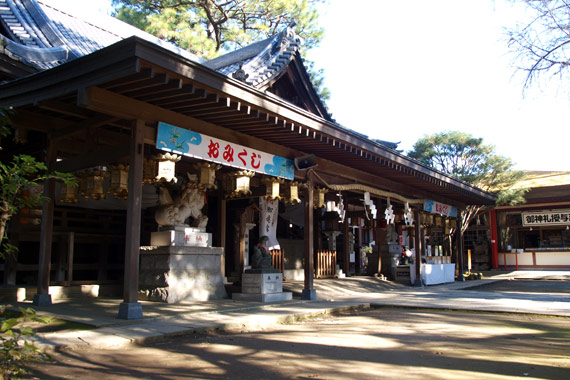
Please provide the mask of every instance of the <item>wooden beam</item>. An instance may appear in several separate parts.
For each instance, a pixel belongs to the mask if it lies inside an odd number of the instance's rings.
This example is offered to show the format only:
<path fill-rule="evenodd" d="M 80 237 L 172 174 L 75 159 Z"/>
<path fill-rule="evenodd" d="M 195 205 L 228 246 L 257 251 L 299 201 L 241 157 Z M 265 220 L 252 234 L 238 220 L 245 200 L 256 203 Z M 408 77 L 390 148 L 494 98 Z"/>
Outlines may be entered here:
<path fill-rule="evenodd" d="M 96 87 L 90 87 L 80 90 L 78 96 L 78 105 L 105 114 L 125 119 L 140 119 L 151 123 L 164 122 L 231 142 L 288 158 L 292 158 L 303 155 L 305 153 L 237 132 L 188 116 L 146 103 Z"/>
<path fill-rule="evenodd" d="M 113 123 L 119 120 L 118 118 L 106 115 L 102 115 L 87 119 L 77 123 L 61 128 L 54 130 L 51 135 L 51 139 L 56 140 L 76 135 L 82 132 L 87 128 L 97 128 L 101 126 L 106 124 Z"/>
<path fill-rule="evenodd" d="M 22 109 L 17 109 L 11 119 L 14 126 L 22 127 L 26 129 L 47 133 L 55 129 L 65 127 L 73 124 L 73 122 L 38 113 L 32 112 Z"/>
<path fill-rule="evenodd" d="M 94 152 L 88 152 L 76 157 L 68 158 L 58 162 L 54 166 L 54 170 L 62 172 L 71 172 L 116 162 L 126 161 L 129 156 L 129 150 L 130 144 L 123 144 L 112 146 L 106 149 L 93 151 Z"/>

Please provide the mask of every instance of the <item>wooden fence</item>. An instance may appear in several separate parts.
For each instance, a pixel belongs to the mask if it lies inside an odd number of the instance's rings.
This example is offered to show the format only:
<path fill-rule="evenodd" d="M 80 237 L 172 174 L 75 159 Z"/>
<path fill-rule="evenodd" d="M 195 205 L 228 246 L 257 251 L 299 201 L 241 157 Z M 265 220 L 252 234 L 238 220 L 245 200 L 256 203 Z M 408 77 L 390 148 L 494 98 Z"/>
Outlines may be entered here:
<path fill-rule="evenodd" d="M 315 269 L 315 278 L 332 278 L 336 276 L 337 252 L 330 250 L 320 250 L 316 252 Z"/>
<path fill-rule="evenodd" d="M 284 264 L 283 251 L 279 249 L 274 249 L 276 250 L 270 250 L 270 252 L 269 252 L 272 257 L 272 266 L 276 269 L 278 269 L 283 275 L 284 271 Z"/>

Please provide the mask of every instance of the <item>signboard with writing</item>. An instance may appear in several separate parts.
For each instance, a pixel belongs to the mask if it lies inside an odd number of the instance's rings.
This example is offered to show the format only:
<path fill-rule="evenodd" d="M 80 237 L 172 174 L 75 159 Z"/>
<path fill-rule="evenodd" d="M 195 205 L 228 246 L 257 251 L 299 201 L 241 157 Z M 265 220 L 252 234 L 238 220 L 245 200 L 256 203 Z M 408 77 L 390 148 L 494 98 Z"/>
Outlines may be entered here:
<path fill-rule="evenodd" d="M 212 137 L 182 128 L 159 121 L 156 143 L 157 148 L 163 150 L 179 154 L 186 156 L 193 157 L 259 173 L 285 178 L 290 180 L 294 180 L 294 161 L 292 160 Z"/>
<path fill-rule="evenodd" d="M 267 243 L 267 247 L 270 249 L 280 249 L 280 247 L 276 237 L 276 229 L 277 227 L 279 202 L 276 200 L 269 200 L 264 197 L 259 197 L 260 216 L 260 220 L 259 237 L 267 236 L 269 240 Z"/>
<path fill-rule="evenodd" d="M 522 215 L 522 222 L 523 226 L 529 226 L 552 225 L 570 225 L 570 210 L 547 210 L 543 211 L 523 212 Z"/>
<path fill-rule="evenodd" d="M 441 215 L 444 215 L 450 217 L 458 217 L 458 211 L 456 207 L 437 202 L 432 200 L 426 199 L 424 206 L 424 211 Z"/>

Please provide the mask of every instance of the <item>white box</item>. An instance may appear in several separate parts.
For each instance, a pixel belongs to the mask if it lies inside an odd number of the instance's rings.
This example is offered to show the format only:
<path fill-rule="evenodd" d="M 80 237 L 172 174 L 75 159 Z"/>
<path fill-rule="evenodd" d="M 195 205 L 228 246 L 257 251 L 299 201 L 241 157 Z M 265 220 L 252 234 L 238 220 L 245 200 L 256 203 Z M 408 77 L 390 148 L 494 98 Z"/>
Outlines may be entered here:
<path fill-rule="evenodd" d="M 182 229 L 178 228 L 175 230 L 170 230 L 151 233 L 151 246 L 187 246 L 210 247 L 212 246 L 211 237 L 211 233 L 202 232 L 198 229 L 192 228 L 186 228 Z"/>

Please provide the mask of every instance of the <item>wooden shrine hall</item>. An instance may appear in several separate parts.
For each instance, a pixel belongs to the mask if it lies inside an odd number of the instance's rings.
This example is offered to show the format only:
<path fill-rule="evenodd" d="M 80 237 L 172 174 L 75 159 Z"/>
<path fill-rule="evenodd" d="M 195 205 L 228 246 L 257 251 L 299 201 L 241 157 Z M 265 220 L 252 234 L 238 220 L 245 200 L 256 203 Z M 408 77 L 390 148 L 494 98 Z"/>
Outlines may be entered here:
<path fill-rule="evenodd" d="M 15 286 L 21 283 L 37 285 L 36 304 L 51 304 L 50 286 L 58 284 L 91 283 L 113 283 L 121 285 L 123 296 L 119 318 L 143 318 L 139 301 L 146 279 L 145 268 L 160 265 L 155 261 L 144 264 L 144 248 L 157 245 L 152 236 L 169 223 L 152 216 L 161 205 L 183 197 L 187 188 L 197 189 L 195 200 L 202 215 L 187 214 L 202 229 L 181 235 L 183 239 L 209 240 L 202 248 L 216 250 L 213 257 L 223 279 L 238 281 L 248 262 L 249 251 L 262 232 L 262 198 L 274 201 L 276 238 L 285 241 L 275 259 L 282 272 L 297 269 L 304 280 L 303 298 L 316 299 L 313 281 L 316 272 L 335 276 L 337 266 L 346 274 L 377 273 L 386 263 L 378 256 L 375 264 L 358 250 L 375 239 L 377 247 L 392 239 L 384 233 L 392 225 L 392 234 L 410 237 L 408 245 L 424 249 L 428 225 L 449 233 L 460 210 L 471 204 L 494 204 L 496 196 L 422 165 L 395 150 L 396 144 L 372 139 L 335 123 L 313 89 L 299 54 L 300 40 L 290 27 L 271 38 L 210 61 L 200 60 L 139 33 L 80 53 L 70 48 L 65 56 L 61 53 L 71 44 L 60 38 L 59 45 L 30 48 L 5 26 L 0 30 L 7 43 L 3 54 L 0 106 L 11 110 L 15 141 L 3 141 L 2 162 L 14 154 L 27 153 L 47 162 L 50 169 L 75 174 L 80 186 L 68 189 L 50 180 L 44 186 L 44 194 L 49 197 L 41 210 L 26 210 L 11 222 L 9 238 L 20 248 L 21 258 L 4 262 L 4 284 Z M 196 300 L 225 295 L 203 286 L 198 294 L 183 284 Z M 446 252 L 461 270 L 463 254 L 442 248 L 430 252 Z M 59 17 L 39 1 L 29 1 L 48 18 Z M 419 279 L 421 261 L 418 257 L 411 269 Z M 320 251 L 335 252 L 325 266 Z M 26 266 L 37 276 L 37 282 L 25 275 Z M 323 250 L 327 238 L 335 243 Z M 43 48 L 46 54 L 39 57 L 33 55 Z"/>

